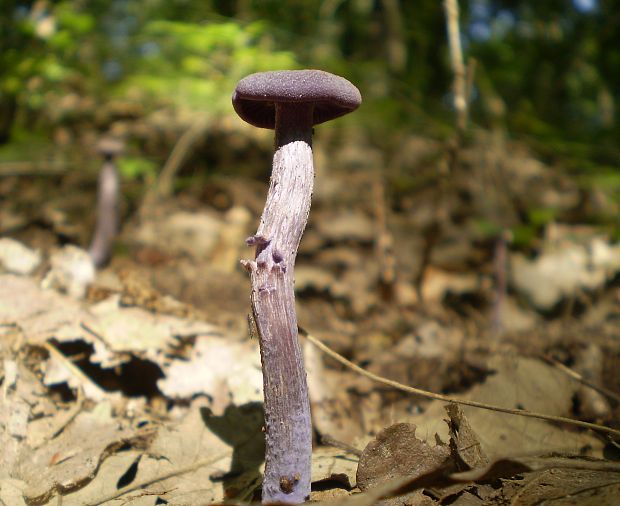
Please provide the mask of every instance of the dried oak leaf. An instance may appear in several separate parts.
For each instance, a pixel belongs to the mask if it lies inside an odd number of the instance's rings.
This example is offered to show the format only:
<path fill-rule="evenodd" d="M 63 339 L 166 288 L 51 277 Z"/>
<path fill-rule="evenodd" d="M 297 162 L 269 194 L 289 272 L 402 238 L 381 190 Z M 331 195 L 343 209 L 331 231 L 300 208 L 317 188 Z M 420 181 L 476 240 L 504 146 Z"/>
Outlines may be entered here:
<path fill-rule="evenodd" d="M 396 478 L 405 477 L 415 478 L 443 468 L 450 460 L 450 450 L 447 445 L 439 444 L 431 446 L 416 437 L 416 425 L 398 422 L 380 432 L 374 440 L 370 442 L 364 450 L 360 459 L 357 474 L 357 484 L 362 491 L 366 491 Z M 388 499 L 380 503 L 385 505 L 400 504 L 429 504 L 430 499 L 422 495 L 422 490 L 416 490 L 396 499 Z"/>
<path fill-rule="evenodd" d="M 57 493 L 64 494 L 85 485 L 95 478 L 101 462 L 124 445 L 137 443 L 143 440 L 143 436 L 111 416 L 110 409 L 102 404 L 92 412 L 81 412 L 76 418 L 60 435 L 33 451 L 23 451 L 14 476 L 28 484 L 23 493 L 29 502 L 44 502 Z"/>
<path fill-rule="evenodd" d="M 448 423 L 450 434 L 450 446 L 454 458 L 457 463 L 457 467 L 466 470 L 472 469 L 488 465 L 489 460 L 481 446 L 479 439 L 469 423 L 462 410 L 457 404 L 448 404 L 445 408 L 449 418 L 446 422 Z"/>

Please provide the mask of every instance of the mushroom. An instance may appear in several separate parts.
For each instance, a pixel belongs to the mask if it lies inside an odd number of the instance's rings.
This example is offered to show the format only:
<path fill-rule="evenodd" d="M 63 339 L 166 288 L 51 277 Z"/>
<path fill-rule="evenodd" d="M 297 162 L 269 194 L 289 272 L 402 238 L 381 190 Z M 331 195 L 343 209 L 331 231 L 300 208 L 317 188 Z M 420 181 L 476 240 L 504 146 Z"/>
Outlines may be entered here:
<path fill-rule="evenodd" d="M 298 247 L 308 219 L 314 178 L 312 143 L 313 125 L 325 122 L 355 110 L 362 101 L 357 88 L 344 78 L 318 70 L 258 72 L 239 81 L 232 97 L 233 107 L 242 119 L 257 127 L 275 129 L 275 151 L 268 195 L 257 233 L 246 240 L 247 245 L 256 246 L 255 259 L 241 262 L 251 276 L 251 292 L 252 312 L 259 338 L 263 376 L 266 442 L 265 469 L 262 490 L 263 502 L 301 503 L 310 495 L 312 435 L 309 398 L 301 348 L 299 344 L 294 292 L 294 265 Z"/>
<path fill-rule="evenodd" d="M 110 260 L 112 242 L 118 231 L 119 221 L 119 177 L 114 160 L 122 152 L 124 145 L 120 140 L 108 137 L 102 139 L 97 146 L 97 151 L 102 155 L 104 162 L 98 177 L 97 200 L 97 212 L 95 232 L 89 248 L 89 253 L 94 264 L 98 268 L 103 266 Z"/>

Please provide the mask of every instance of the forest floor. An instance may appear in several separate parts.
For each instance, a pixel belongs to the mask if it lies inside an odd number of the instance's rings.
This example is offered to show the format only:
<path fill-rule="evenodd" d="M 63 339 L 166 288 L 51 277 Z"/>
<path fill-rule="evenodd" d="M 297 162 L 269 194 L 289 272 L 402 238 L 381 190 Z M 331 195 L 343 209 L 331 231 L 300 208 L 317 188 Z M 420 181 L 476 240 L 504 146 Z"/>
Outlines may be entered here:
<path fill-rule="evenodd" d="M 618 427 L 620 420 L 620 249 L 591 217 L 616 214 L 617 205 L 602 188 L 581 186 L 559 168 L 546 165 L 522 145 L 479 132 L 461 149 L 417 136 L 406 137 L 396 155 L 387 159 L 377 150 L 346 149 L 333 153 L 316 143 L 317 180 L 309 225 L 301 244 L 295 273 L 298 313 L 310 389 L 315 435 L 312 500 L 343 504 L 615 504 L 620 498 L 618 434 L 426 398 L 364 376 L 323 353 L 307 335 L 376 376 L 461 400 Z M 0 447 L 0 504 L 64 504 L 188 505 L 259 500 L 263 445 L 260 359 L 256 340 L 248 337 L 249 280 L 238 261 L 254 254 L 243 240 L 255 232 L 265 197 L 267 180 L 222 174 L 190 179 L 173 197 L 144 201 L 140 181 L 123 182 L 123 225 L 111 263 L 87 287 L 79 281 L 84 253 L 71 245 L 87 246 L 94 222 L 95 172 L 72 172 L 0 175 Z"/>

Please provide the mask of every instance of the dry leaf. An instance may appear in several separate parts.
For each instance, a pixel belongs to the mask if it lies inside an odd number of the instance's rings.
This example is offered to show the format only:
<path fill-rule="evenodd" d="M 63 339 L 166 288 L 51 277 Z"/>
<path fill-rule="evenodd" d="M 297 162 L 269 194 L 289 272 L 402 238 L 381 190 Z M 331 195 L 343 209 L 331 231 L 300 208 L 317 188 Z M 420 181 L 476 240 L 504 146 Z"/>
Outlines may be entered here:
<path fill-rule="evenodd" d="M 98 470 L 95 478 L 88 484 L 84 487 L 63 497 L 62 506 L 82 506 L 96 502 L 102 498 L 117 491 L 124 482 L 123 479 L 130 473 L 132 468 L 139 460 L 143 452 L 135 450 L 130 450 L 117 453 L 104 460 Z M 151 506 L 156 504 L 157 499 L 157 495 L 146 494 L 142 491 L 123 497 L 123 503 L 133 506 Z"/>
<path fill-rule="evenodd" d="M 89 285 L 95 280 L 96 270 L 92 258 L 88 252 L 76 246 L 70 244 L 65 246 L 51 255 L 50 260 L 51 267 L 42 282 L 42 287 L 47 288 L 52 288 L 68 295 L 74 298 L 80 299 L 84 297 Z"/>
<path fill-rule="evenodd" d="M 10 273 L 21 275 L 31 275 L 37 268 L 41 261 L 41 253 L 37 250 L 32 250 L 16 240 L 9 238 L 0 238 L 0 268 Z"/>
<path fill-rule="evenodd" d="M 484 382 L 471 388 L 462 398 L 514 409 L 520 408 L 552 415 L 566 416 L 571 412 L 573 396 L 579 386 L 556 369 L 538 360 L 516 356 L 497 356 L 490 359 L 487 366 L 494 374 L 489 375 Z M 595 453 L 603 448 L 601 441 L 591 433 L 576 431 L 540 420 L 463 406 L 463 412 L 478 435 L 484 452 L 490 457 L 497 455 L 535 453 L 557 450 L 580 452 L 583 447 Z M 427 439 L 437 432 L 443 440 L 449 437 L 447 428 L 442 422 L 445 402 L 432 401 L 423 414 L 406 419 L 418 426 L 418 433 Z"/>
<path fill-rule="evenodd" d="M 23 481 L 9 478 L 0 479 L 0 504 L 14 506 L 26 506 L 27 503 L 24 501 L 23 491 L 26 485 Z"/>
<path fill-rule="evenodd" d="M 120 296 L 114 296 L 90 308 L 92 313 L 97 319 L 96 330 L 109 352 L 120 354 L 134 352 L 153 360 L 159 360 L 163 351 L 175 346 L 178 338 L 187 338 L 206 335 L 220 335 L 220 330 L 215 326 L 207 323 L 190 320 L 167 315 L 156 314 L 138 307 L 121 307 L 120 302 Z M 107 366 L 112 365 L 98 355 L 92 358 L 93 362 Z"/>
<path fill-rule="evenodd" d="M 262 401 L 262 378 L 260 358 L 257 341 L 234 342 L 229 339 L 214 337 L 198 337 L 188 358 L 183 360 L 174 360 L 165 370 L 166 377 L 158 381 L 159 389 L 170 398 L 188 398 L 201 393 L 211 397 L 213 404 L 212 409 L 218 413 L 230 404 L 240 405 L 255 401 Z"/>
<path fill-rule="evenodd" d="M 218 243 L 224 225 L 219 217 L 214 217 L 211 213 L 203 212 L 193 212 L 177 211 L 160 219 L 143 222 L 133 238 L 142 244 L 155 247 L 160 250 L 168 253 L 187 254 L 197 259 L 208 258 Z"/>
<path fill-rule="evenodd" d="M 474 469 L 488 464 L 488 459 L 481 446 L 479 438 L 464 415 L 460 406 L 455 404 L 449 404 L 445 407 L 449 417 L 447 421 L 450 433 L 450 446 L 454 456 L 465 465 L 465 469 Z"/>
<path fill-rule="evenodd" d="M 222 481 L 212 481 L 210 477 L 218 472 L 222 475 L 230 471 L 233 457 L 233 448 L 206 426 L 201 408 L 206 408 L 207 403 L 204 399 L 194 402 L 186 416 L 178 423 L 168 423 L 159 430 L 147 453 L 139 462 L 135 482 L 138 483 L 189 466 L 206 458 L 217 458 L 216 462 L 211 466 L 200 467 L 190 472 L 163 480 L 148 486 L 148 490 L 163 497 L 173 504 L 207 504 L 225 499 Z M 242 427 L 236 427 L 242 433 Z"/>
<path fill-rule="evenodd" d="M 77 300 L 50 290 L 41 289 L 34 280 L 10 275 L 2 275 L 0 279 L 0 324 L 18 324 L 21 329 L 27 344 L 40 344 L 53 337 L 59 340 L 64 339 L 75 339 L 81 336 L 84 332 L 81 324 L 92 324 L 93 319 Z"/>
<path fill-rule="evenodd" d="M 323 481 L 336 482 L 340 484 L 340 486 L 349 490 L 355 486 L 356 482 L 356 475 L 358 466 L 359 458 L 352 454 L 337 448 L 320 447 L 313 449 L 312 458 L 312 483 L 316 484 Z"/>
<path fill-rule="evenodd" d="M 581 290 L 596 290 L 605 285 L 620 269 L 620 246 L 610 244 L 605 237 L 586 237 L 577 241 L 571 229 L 560 232 L 564 235 L 547 242 L 539 257 L 531 261 L 521 254 L 512 254 L 511 259 L 511 281 L 517 290 L 527 296 L 535 307 L 541 310 L 550 310 L 565 297 L 573 297 Z"/>
<path fill-rule="evenodd" d="M 360 459 L 357 475 L 357 485 L 363 492 L 396 478 L 405 477 L 415 478 L 443 468 L 450 459 L 450 451 L 448 446 L 441 445 L 431 446 L 416 437 L 416 428 L 414 424 L 399 423 L 385 429 L 365 448 Z M 389 500 L 381 503 L 386 505 L 399 504 L 404 500 L 409 504 L 424 504 L 428 498 L 423 497 L 421 492 L 417 491 L 395 502 Z"/>
<path fill-rule="evenodd" d="M 24 445 L 13 476 L 26 482 L 27 486 L 23 493 L 29 501 L 42 501 L 58 493 L 64 493 L 81 487 L 93 479 L 100 464 L 107 456 L 132 440 L 141 438 L 133 430 L 121 423 L 119 419 L 113 419 L 105 404 L 101 404 L 95 411 L 82 413 L 75 418 L 58 437 L 50 440 L 45 444 L 33 451 Z"/>
<path fill-rule="evenodd" d="M 372 243 L 374 239 L 375 227 L 373 222 L 362 212 L 358 210 L 352 211 L 342 211 L 342 210 L 331 216 L 323 216 L 323 220 L 317 221 L 316 226 L 325 240 L 336 242 L 350 240 L 367 243 Z"/>

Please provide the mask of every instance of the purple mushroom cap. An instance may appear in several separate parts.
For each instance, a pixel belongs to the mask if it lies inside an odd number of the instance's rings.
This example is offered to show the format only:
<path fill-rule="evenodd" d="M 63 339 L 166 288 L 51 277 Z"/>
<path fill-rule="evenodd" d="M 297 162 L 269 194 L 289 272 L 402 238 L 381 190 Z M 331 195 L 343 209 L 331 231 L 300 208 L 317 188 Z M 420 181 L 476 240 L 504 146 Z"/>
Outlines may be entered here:
<path fill-rule="evenodd" d="M 344 115 L 356 109 L 361 103 L 361 95 L 358 89 L 346 79 L 320 70 L 286 70 L 252 74 L 240 80 L 232 96 L 233 106 L 238 115 L 245 121 L 256 127 L 271 129 L 275 129 L 275 103 L 314 103 L 313 124 L 319 124 Z"/>

